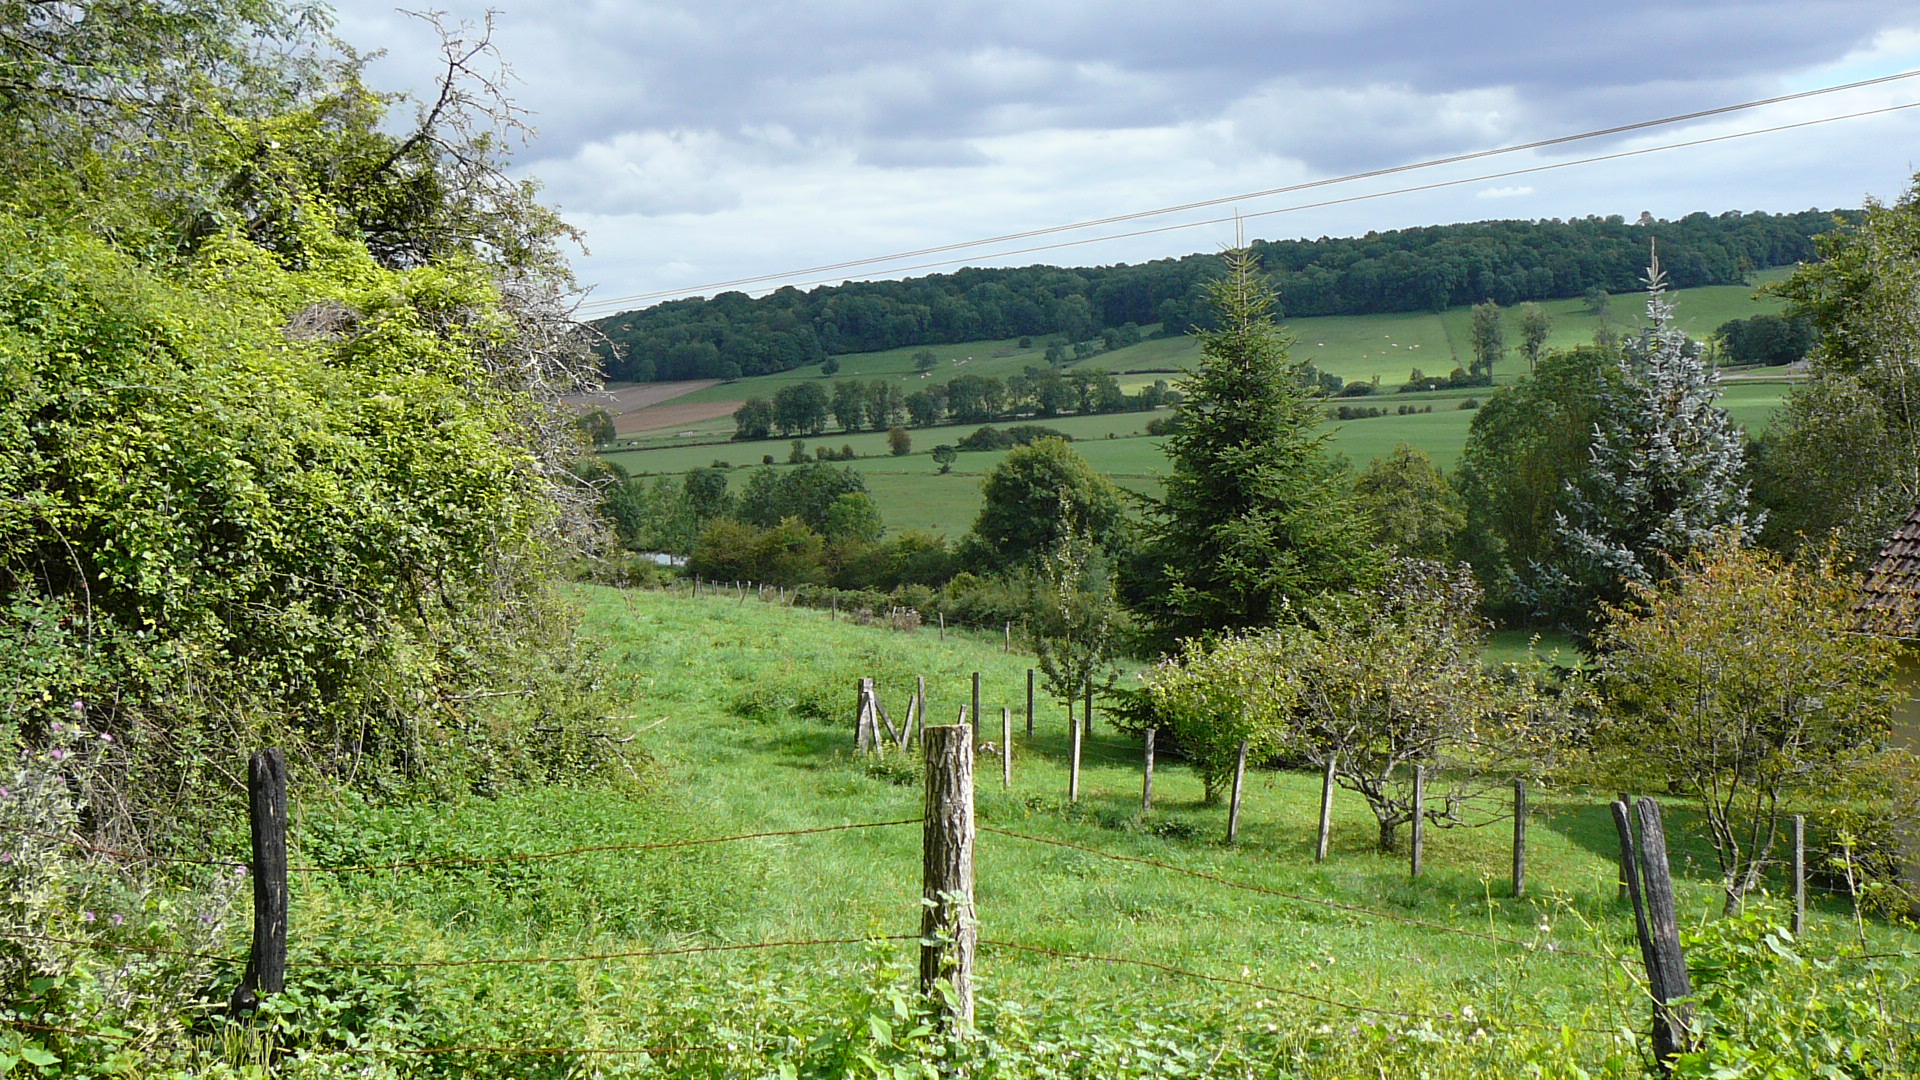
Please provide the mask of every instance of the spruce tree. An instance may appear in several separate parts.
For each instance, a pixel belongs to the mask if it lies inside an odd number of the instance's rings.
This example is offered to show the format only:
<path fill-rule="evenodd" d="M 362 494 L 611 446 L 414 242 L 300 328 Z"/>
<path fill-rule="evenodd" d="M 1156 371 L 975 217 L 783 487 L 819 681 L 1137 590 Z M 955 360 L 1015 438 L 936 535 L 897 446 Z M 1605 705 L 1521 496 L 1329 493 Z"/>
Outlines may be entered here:
<path fill-rule="evenodd" d="M 1570 489 L 1567 509 L 1557 517 L 1555 538 L 1562 553 L 1549 574 L 1544 606 L 1576 626 L 1590 625 L 1602 604 L 1625 601 L 1632 585 L 1646 586 L 1668 578 L 1673 566 L 1728 532 L 1750 542 L 1763 516 L 1750 510 L 1743 440 L 1718 401 L 1717 379 L 1681 330 L 1674 326 L 1674 308 L 1666 293 L 1666 279 L 1654 254 L 1647 272 L 1647 329 L 1622 354 L 1625 402 L 1613 412 L 1620 426 L 1595 430 L 1590 473 Z"/>
<path fill-rule="evenodd" d="M 1129 594 L 1144 624 L 1163 647 L 1188 637 L 1294 621 L 1308 597 L 1355 588 L 1376 578 L 1380 563 L 1363 522 L 1355 512 L 1342 467 L 1327 453 L 1307 363 L 1289 358 L 1287 338 L 1272 323 L 1273 294 L 1258 276 L 1256 260 L 1246 250 L 1227 253 L 1228 275 L 1208 287 L 1219 329 L 1200 331 L 1202 360 L 1182 385 L 1181 423 L 1165 445 L 1171 467 L 1162 498 L 1149 503 L 1145 546 L 1134 567 Z"/>

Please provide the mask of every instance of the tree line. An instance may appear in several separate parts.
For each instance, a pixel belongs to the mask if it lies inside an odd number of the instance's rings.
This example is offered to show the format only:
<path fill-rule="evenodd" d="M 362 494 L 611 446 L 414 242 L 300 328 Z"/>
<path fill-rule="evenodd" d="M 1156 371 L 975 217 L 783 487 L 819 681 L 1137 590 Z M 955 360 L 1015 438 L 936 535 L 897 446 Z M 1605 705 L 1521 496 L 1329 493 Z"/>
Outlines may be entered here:
<path fill-rule="evenodd" d="M 847 353 L 1025 336 L 1081 343 L 1126 326 L 1160 324 L 1168 334 L 1215 325 L 1207 288 L 1221 273 L 1217 257 L 1191 256 L 1101 267 L 973 268 L 899 281 L 855 282 L 803 291 L 789 286 L 757 299 L 737 291 L 673 301 L 596 320 L 602 364 L 610 379 L 640 381 L 742 377 L 782 372 Z M 1275 313 L 1284 318 L 1434 310 L 1491 300 L 1501 305 L 1634 289 L 1650 241 L 1657 241 L 1673 288 L 1739 283 L 1753 271 L 1812 259 L 1812 238 L 1833 228 L 1836 215 L 1810 210 L 1789 214 L 1726 212 L 1629 223 L 1617 215 L 1566 220 L 1481 222 L 1369 233 L 1362 237 L 1252 242 L 1265 284 L 1275 295 Z"/>

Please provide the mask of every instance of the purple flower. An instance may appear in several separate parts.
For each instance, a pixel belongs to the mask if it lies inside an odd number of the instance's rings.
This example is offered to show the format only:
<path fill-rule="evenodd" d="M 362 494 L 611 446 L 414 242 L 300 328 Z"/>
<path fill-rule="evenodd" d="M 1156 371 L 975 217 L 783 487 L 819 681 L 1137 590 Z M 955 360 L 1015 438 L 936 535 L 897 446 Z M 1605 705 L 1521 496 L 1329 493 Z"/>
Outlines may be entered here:
<path fill-rule="evenodd" d="M 81 700 L 76 700 L 71 703 L 70 707 L 73 712 L 78 715 L 84 715 L 86 706 Z"/>
<path fill-rule="evenodd" d="M 67 751 L 61 748 L 55 748 L 50 751 L 50 756 L 52 760 L 57 761 L 61 760 L 67 755 Z"/>
<path fill-rule="evenodd" d="M 55 733 L 62 733 L 65 729 L 65 725 L 58 721 L 56 721 L 51 724 L 51 730 Z"/>
<path fill-rule="evenodd" d="M 214 921 L 214 915 L 210 912 L 203 912 L 199 917 L 200 921 L 205 925 L 211 926 Z"/>
<path fill-rule="evenodd" d="M 94 922 L 96 917 L 94 912 L 90 911 L 85 911 L 83 914 L 83 922 L 88 923 Z"/>
<path fill-rule="evenodd" d="M 9 789 L 0 786 L 0 799 L 10 798 L 11 797 Z"/>
<path fill-rule="evenodd" d="M 111 920 L 114 926 L 121 926 L 125 921 L 124 916 L 120 913 L 113 913 L 111 916 Z"/>
<path fill-rule="evenodd" d="M 112 736 L 108 733 L 102 732 L 99 737 L 102 742 L 110 743 L 113 741 Z"/>

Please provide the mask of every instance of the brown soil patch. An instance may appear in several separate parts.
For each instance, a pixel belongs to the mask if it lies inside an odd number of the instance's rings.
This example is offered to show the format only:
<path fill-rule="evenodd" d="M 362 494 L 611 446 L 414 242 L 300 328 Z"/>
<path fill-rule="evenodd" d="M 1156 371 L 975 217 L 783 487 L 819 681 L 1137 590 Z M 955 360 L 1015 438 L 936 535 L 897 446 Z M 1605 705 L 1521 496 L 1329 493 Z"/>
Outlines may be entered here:
<path fill-rule="evenodd" d="M 695 403 L 661 404 L 619 414 L 615 418 L 615 431 L 620 436 L 629 436 L 643 432 L 686 427 L 698 423 L 732 415 L 739 407 L 739 402 L 699 402 Z"/>
<path fill-rule="evenodd" d="M 603 393 L 571 395 L 563 399 L 566 404 L 584 412 L 600 408 L 617 417 L 623 414 L 663 403 L 692 392 L 718 384 L 719 380 L 688 380 L 687 381 L 631 384 L 616 384 Z"/>

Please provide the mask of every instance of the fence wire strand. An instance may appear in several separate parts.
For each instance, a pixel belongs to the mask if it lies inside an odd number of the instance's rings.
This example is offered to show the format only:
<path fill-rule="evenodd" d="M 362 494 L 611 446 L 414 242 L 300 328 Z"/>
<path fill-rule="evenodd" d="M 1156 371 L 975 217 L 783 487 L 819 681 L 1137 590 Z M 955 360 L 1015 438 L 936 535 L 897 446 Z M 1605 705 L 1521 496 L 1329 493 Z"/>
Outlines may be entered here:
<path fill-rule="evenodd" d="M 1601 960 L 1611 964 L 1614 959 L 1598 953 L 1561 947 L 1553 943 L 1541 944 L 1447 925 L 1331 900 L 1303 895 L 1230 879 L 1213 874 L 1143 857 L 1122 855 L 1067 841 L 1039 837 L 981 824 L 979 831 L 1083 852 L 1116 861 L 1150 866 L 1228 887 L 1438 931 L 1522 948 L 1534 953 Z"/>
<path fill-rule="evenodd" d="M 451 856 L 331 867 L 325 866 L 291 866 L 287 873 L 315 874 L 319 873 L 340 874 L 449 866 L 474 866 L 533 862 L 593 853 L 677 849 L 765 838 L 775 838 L 897 826 L 922 823 L 920 818 L 771 831 L 674 841 L 593 845 L 555 851 L 499 856 Z"/>
<path fill-rule="evenodd" d="M 624 959 L 844 945 L 877 942 L 919 940 L 919 934 L 852 937 L 832 939 L 807 939 L 625 951 L 564 956 L 499 957 L 467 959 L 396 961 L 362 959 L 289 961 L 289 967 L 307 967 L 333 970 L 418 969 L 514 965 L 544 965 Z"/>

